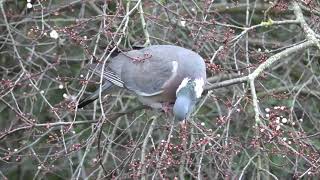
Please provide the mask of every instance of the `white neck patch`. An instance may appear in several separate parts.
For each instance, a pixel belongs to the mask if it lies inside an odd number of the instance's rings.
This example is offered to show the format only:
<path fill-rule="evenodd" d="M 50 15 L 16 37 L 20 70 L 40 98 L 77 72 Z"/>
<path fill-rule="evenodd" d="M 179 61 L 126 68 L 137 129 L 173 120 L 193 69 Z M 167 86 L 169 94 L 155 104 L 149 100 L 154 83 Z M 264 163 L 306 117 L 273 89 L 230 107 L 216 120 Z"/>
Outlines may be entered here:
<path fill-rule="evenodd" d="M 190 78 L 184 78 L 180 85 L 179 86 L 176 91 L 176 95 L 181 89 L 181 88 L 185 87 L 190 80 Z"/>
<path fill-rule="evenodd" d="M 195 84 L 195 87 L 194 87 L 197 99 L 198 98 L 200 98 L 202 94 L 204 85 L 205 83 L 203 79 L 204 78 L 198 78 L 200 79 L 196 79 L 194 80 Z"/>
<path fill-rule="evenodd" d="M 204 78 L 198 78 L 200 79 L 195 79 L 194 82 L 195 84 L 194 89 L 196 96 L 196 98 L 200 98 L 202 94 L 204 85 L 205 83 L 203 79 Z M 179 86 L 176 92 L 176 94 L 184 87 L 186 86 L 191 79 L 189 78 L 184 78 L 180 85 Z"/>

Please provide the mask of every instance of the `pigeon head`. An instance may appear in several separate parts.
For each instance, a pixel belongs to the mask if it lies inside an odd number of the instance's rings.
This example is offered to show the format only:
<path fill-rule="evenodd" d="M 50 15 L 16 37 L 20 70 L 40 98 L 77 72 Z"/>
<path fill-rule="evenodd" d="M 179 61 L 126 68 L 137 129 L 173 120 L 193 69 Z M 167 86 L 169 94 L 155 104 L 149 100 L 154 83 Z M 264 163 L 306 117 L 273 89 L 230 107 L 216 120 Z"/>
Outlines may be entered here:
<path fill-rule="evenodd" d="M 181 121 L 187 119 L 190 115 L 198 99 L 200 98 L 203 91 L 204 81 L 202 78 L 198 79 L 195 79 L 185 78 L 182 82 L 178 88 L 176 92 L 176 97 L 177 97 L 173 108 L 173 112 L 175 117 L 178 121 Z"/>

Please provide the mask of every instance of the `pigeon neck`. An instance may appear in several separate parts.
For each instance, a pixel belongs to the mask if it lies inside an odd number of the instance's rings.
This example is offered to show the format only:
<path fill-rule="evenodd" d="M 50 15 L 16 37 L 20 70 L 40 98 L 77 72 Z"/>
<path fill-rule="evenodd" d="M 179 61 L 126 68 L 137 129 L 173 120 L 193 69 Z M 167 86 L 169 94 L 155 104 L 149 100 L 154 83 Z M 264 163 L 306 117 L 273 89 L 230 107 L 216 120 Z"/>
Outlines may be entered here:
<path fill-rule="evenodd" d="M 181 83 L 176 92 L 176 94 L 177 96 L 186 95 L 191 97 L 195 99 L 200 98 L 203 91 L 204 80 L 202 78 L 196 79 L 191 80 L 190 78 L 185 78 Z"/>

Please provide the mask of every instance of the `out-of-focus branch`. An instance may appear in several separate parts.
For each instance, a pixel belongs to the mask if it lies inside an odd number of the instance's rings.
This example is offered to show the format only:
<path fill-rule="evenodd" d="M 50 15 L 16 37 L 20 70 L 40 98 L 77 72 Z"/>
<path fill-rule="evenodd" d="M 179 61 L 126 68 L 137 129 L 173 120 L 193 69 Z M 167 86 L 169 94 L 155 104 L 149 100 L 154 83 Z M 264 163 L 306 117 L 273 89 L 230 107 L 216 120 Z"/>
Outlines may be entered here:
<path fill-rule="evenodd" d="M 246 82 L 250 79 L 256 79 L 266 68 L 270 67 L 273 63 L 298 51 L 302 50 L 311 46 L 315 45 L 315 42 L 309 41 L 307 41 L 305 42 L 289 48 L 272 56 L 266 60 L 266 61 L 261 64 L 250 74 L 246 76 L 236 78 L 223 81 L 222 82 L 214 83 L 205 87 L 205 90 L 215 89 L 232 85 Z"/>
<path fill-rule="evenodd" d="M 209 11 L 209 13 L 240 13 L 246 10 L 247 6 L 247 4 L 243 3 L 218 3 L 220 4 L 215 4 L 213 7 L 214 10 Z M 255 12 L 257 13 L 261 13 L 266 14 L 265 12 L 267 12 L 267 14 L 274 13 L 279 14 L 279 13 L 284 14 L 288 14 L 291 12 L 289 11 L 274 11 L 273 9 L 275 2 L 273 2 L 273 6 L 272 4 L 271 7 L 269 3 L 251 3 L 249 4 L 251 11 L 254 7 Z M 311 12 L 312 13 L 319 15 L 320 15 L 319 9 L 311 9 L 303 5 L 301 7 L 304 11 L 309 13 L 309 16 Z"/>
<path fill-rule="evenodd" d="M 58 126 L 68 126 L 84 124 L 91 124 L 100 122 L 97 120 L 84 120 L 86 121 L 63 122 L 45 123 L 37 123 L 29 125 L 22 126 L 14 129 L 8 130 L 2 133 L 0 133 L 0 140 L 11 134 L 15 133 L 19 131 L 31 129 L 35 127 L 43 127 L 48 128 Z M 110 122 L 121 117 L 122 116 L 134 113 L 134 112 L 147 108 L 147 106 L 139 106 L 137 107 L 132 109 L 124 112 L 122 112 L 111 114 L 110 115 L 107 120 L 107 122 Z"/>
<path fill-rule="evenodd" d="M 271 67 L 272 64 L 281 59 L 289 56 L 295 53 L 312 46 L 316 45 L 316 43 L 312 41 L 308 41 L 304 42 L 295 46 L 288 48 L 274 55 L 269 58 L 264 62 L 257 67 L 248 77 L 250 79 L 255 79 L 266 69 L 270 67 Z"/>
<path fill-rule="evenodd" d="M 150 45 L 150 37 L 149 33 L 147 29 L 147 26 L 145 21 L 143 7 L 142 8 L 142 3 L 140 3 L 139 6 L 140 19 L 141 21 L 142 27 L 146 41 L 145 40 L 144 46 L 146 46 Z"/>
<path fill-rule="evenodd" d="M 250 93 L 251 91 L 252 100 L 252 104 L 254 109 L 255 119 L 256 125 L 260 124 L 261 120 L 260 122 L 260 112 L 259 108 L 258 99 L 256 92 L 254 81 L 256 79 L 249 79 Z"/>
<path fill-rule="evenodd" d="M 310 41 L 311 41 L 316 44 L 319 50 L 320 50 L 320 43 L 318 38 L 317 40 L 316 34 L 309 26 L 304 18 L 302 11 L 299 5 L 296 1 L 292 1 L 294 12 L 295 16 L 296 14 L 296 18 L 300 23 L 301 28 L 302 28 L 306 35 L 306 38 Z"/>
<path fill-rule="evenodd" d="M 207 85 L 205 88 L 205 90 L 215 89 L 228 86 L 241 83 L 247 82 L 248 78 L 248 76 L 243 76 L 245 77 L 242 77 L 231 79 L 216 83 L 210 84 L 212 85 Z"/>
<path fill-rule="evenodd" d="M 146 172 L 146 166 L 145 161 L 147 149 L 147 146 L 149 138 L 153 138 L 151 136 L 154 129 L 157 121 L 157 117 L 152 117 L 151 120 L 152 122 L 146 135 L 141 148 L 141 161 L 139 169 L 141 173 L 140 172 L 141 176 L 141 179 L 143 180 L 147 179 Z"/>

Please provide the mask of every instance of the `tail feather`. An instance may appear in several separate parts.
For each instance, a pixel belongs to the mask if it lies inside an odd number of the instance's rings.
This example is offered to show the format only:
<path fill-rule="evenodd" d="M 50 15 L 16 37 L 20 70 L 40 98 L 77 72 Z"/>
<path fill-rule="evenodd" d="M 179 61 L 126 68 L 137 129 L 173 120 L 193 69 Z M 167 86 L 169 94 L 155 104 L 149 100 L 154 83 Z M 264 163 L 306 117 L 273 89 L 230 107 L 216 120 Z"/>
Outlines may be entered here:
<path fill-rule="evenodd" d="M 81 108 L 91 103 L 97 99 L 99 98 L 100 88 L 97 89 L 97 90 L 87 97 L 81 100 L 80 101 L 78 105 L 78 108 Z M 107 80 L 103 86 L 102 85 L 101 92 L 102 96 L 106 95 L 113 86 L 113 83 L 112 83 L 108 81 Z"/>
<path fill-rule="evenodd" d="M 103 72 L 103 78 L 120 87 L 124 87 L 124 83 L 119 76 L 120 75 L 118 75 L 112 71 L 108 69 L 105 69 Z M 102 73 L 101 68 L 102 70 L 102 64 L 92 64 L 90 65 L 89 65 L 88 69 L 98 76 L 100 77 Z"/>

